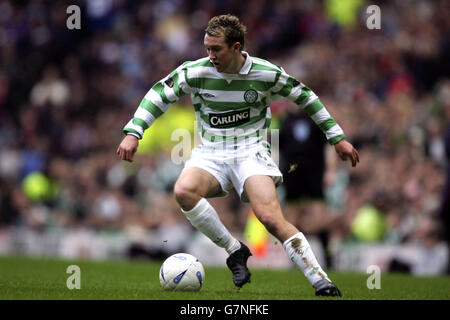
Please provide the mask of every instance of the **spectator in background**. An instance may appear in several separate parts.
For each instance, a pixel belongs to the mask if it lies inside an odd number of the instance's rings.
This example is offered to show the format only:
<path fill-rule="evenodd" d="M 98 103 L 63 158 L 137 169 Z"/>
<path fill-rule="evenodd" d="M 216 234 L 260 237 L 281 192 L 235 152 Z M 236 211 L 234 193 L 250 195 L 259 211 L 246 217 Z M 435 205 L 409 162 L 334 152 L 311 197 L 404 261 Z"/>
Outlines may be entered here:
<path fill-rule="evenodd" d="M 354 219 L 352 220 L 351 229 L 353 235 L 357 241 L 371 243 L 381 242 L 386 235 L 387 225 L 386 217 L 392 204 L 387 193 L 383 189 L 375 192 L 372 197 L 371 201 L 359 208 Z"/>
<path fill-rule="evenodd" d="M 40 81 L 32 88 L 31 93 L 30 100 L 33 105 L 39 107 L 45 105 L 47 103 L 56 107 L 60 107 L 67 103 L 67 102 L 70 97 L 70 93 L 68 84 L 64 80 L 60 78 L 60 74 L 59 70 L 57 66 L 52 64 L 45 67 L 41 81 Z"/>

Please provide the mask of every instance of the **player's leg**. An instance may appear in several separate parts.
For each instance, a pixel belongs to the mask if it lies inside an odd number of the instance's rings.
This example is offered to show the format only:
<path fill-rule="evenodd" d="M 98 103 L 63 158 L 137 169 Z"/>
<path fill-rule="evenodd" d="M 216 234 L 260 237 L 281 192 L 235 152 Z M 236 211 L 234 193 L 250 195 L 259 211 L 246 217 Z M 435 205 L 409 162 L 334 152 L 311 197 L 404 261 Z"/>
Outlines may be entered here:
<path fill-rule="evenodd" d="M 340 295 L 339 290 L 331 282 L 328 277 L 319 264 L 305 236 L 294 226 L 284 218 L 277 196 L 275 185 L 271 177 L 263 175 L 255 175 L 246 179 L 244 186 L 244 191 L 251 204 L 255 216 L 264 224 L 268 231 L 276 237 L 279 241 L 283 243 L 283 247 L 291 259 L 301 270 L 316 290 L 316 294 L 321 295 Z"/>
<path fill-rule="evenodd" d="M 174 189 L 174 193 L 177 201 L 182 209 L 186 211 L 193 209 L 196 204 L 203 198 L 213 197 L 220 194 L 222 192 L 222 188 L 218 180 L 210 173 L 203 169 L 196 167 L 189 167 L 182 171 L 175 184 Z"/>
<path fill-rule="evenodd" d="M 205 198 L 219 195 L 223 192 L 223 188 L 217 179 L 210 173 L 198 167 L 189 167 L 184 170 L 177 181 L 174 188 L 175 197 L 180 205 L 183 212 L 194 227 L 208 237 L 217 245 L 225 249 L 230 255 L 227 259 L 227 265 L 232 272 L 234 285 L 241 287 L 246 283 L 250 282 L 250 278 L 251 274 L 246 266 L 246 261 L 251 254 L 248 248 L 242 243 L 233 237 L 221 221 L 216 211 Z M 243 260 L 245 260 L 244 266 L 241 265 Z"/>
<path fill-rule="evenodd" d="M 216 211 L 205 198 L 217 196 L 223 192 L 222 187 L 216 178 L 210 173 L 203 169 L 196 167 L 189 167 L 184 170 L 175 184 L 174 189 L 175 197 L 180 206 L 182 211 L 193 226 L 208 237 L 217 245 L 225 249 L 229 254 L 240 248 L 240 244 L 238 240 L 234 238 L 221 221 Z"/>
<path fill-rule="evenodd" d="M 283 215 L 278 200 L 274 183 L 271 177 L 263 175 L 254 175 L 247 179 L 244 185 L 244 191 L 248 198 L 255 215 L 271 234 L 275 236 L 280 242 L 283 242 L 298 232 L 298 229 L 286 220 Z"/>

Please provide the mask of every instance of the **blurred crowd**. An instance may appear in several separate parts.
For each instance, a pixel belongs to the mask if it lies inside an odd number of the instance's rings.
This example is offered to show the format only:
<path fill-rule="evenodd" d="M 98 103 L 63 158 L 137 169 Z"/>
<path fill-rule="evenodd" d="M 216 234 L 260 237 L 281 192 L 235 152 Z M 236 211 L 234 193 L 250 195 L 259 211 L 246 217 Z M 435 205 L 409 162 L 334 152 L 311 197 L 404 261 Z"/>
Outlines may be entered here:
<path fill-rule="evenodd" d="M 450 157 L 445 138 L 450 122 L 450 8 L 447 0 L 427 1 L 306 1 L 164 0 L 142 1 L 108 0 L 72 1 L 0 1 L 0 238 L 14 227 L 26 227 L 37 232 L 52 230 L 89 230 L 93 232 L 123 232 L 135 245 L 128 249 L 130 255 L 146 254 L 154 256 L 181 249 L 193 230 L 178 209 L 171 190 L 183 166 L 170 161 L 172 141 L 148 136 L 150 148 L 141 149 L 134 163 L 121 162 L 115 152 L 123 136 L 122 130 L 151 86 L 183 62 L 207 56 L 203 46 L 204 29 L 211 16 L 229 12 L 238 15 L 248 29 L 245 48 L 251 55 L 270 60 L 307 85 L 319 96 L 359 152 L 361 161 L 355 169 L 347 163 L 338 162 L 328 170 L 325 181 L 327 212 L 336 219 L 326 228 L 334 242 L 362 241 L 354 224 L 355 218 L 369 206 L 379 213 L 385 224 L 381 233 L 369 241 L 397 244 L 418 242 L 431 248 L 449 237 L 445 227 L 450 215 L 444 207 L 446 178 Z M 243 233 L 249 209 L 232 194 L 228 199 L 212 200 L 225 223 L 233 232 Z M 157 121 L 179 121 L 179 116 L 193 112 L 190 100 L 184 97 L 173 108 L 173 113 Z M 81 8 L 81 29 L 68 30 L 66 7 L 75 3 Z M 372 3 L 381 8 L 381 29 L 368 29 L 366 8 Z M 274 127 L 281 124 L 289 103 L 281 100 L 272 106 Z"/>

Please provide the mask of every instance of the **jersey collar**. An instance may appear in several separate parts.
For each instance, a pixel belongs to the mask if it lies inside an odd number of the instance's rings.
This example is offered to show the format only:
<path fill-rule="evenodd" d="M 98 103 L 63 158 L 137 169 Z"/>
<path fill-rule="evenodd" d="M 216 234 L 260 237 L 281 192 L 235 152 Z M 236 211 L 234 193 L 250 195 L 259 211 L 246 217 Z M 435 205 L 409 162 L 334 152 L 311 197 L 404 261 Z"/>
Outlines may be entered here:
<path fill-rule="evenodd" d="M 252 64 L 252 59 L 249 54 L 245 51 L 242 51 L 242 55 L 243 53 L 246 57 L 245 63 L 244 64 L 238 73 L 241 75 L 247 75 L 250 71 Z"/>

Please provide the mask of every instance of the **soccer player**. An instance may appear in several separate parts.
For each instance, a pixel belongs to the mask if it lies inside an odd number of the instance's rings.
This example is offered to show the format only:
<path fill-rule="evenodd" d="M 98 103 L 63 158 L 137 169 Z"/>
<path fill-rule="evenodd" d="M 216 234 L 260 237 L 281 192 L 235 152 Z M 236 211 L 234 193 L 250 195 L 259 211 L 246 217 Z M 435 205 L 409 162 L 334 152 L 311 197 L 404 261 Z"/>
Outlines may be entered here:
<path fill-rule="evenodd" d="M 355 148 L 345 140 L 344 132 L 330 115 L 318 98 L 309 88 L 289 75 L 280 67 L 260 58 L 252 57 L 243 50 L 246 27 L 234 15 L 222 15 L 211 18 L 205 31 L 204 44 L 208 56 L 199 60 L 185 62 L 151 88 L 142 100 L 133 117 L 123 128 L 125 135 L 116 152 L 122 160 L 132 161 L 144 131 L 176 101 L 183 95 L 190 93 L 197 119 L 201 126 L 201 144 L 194 149 L 174 187 L 174 194 L 183 212 L 192 225 L 229 253 L 226 263 L 232 273 L 234 283 L 238 288 L 249 282 L 251 274 L 247 267 L 247 261 L 251 253 L 247 246 L 233 237 L 221 221 L 216 211 L 205 198 L 225 196 L 233 186 L 243 202 L 249 202 L 256 216 L 279 241 L 293 262 L 299 267 L 315 289 L 316 295 L 337 296 L 342 295 L 318 263 L 305 236 L 283 217 L 275 188 L 282 183 L 282 174 L 270 155 L 270 147 L 264 137 L 271 120 L 270 103 L 283 97 L 289 99 L 302 107 L 321 129 L 342 160 L 350 159 L 354 167 L 359 161 L 359 155 Z"/>

